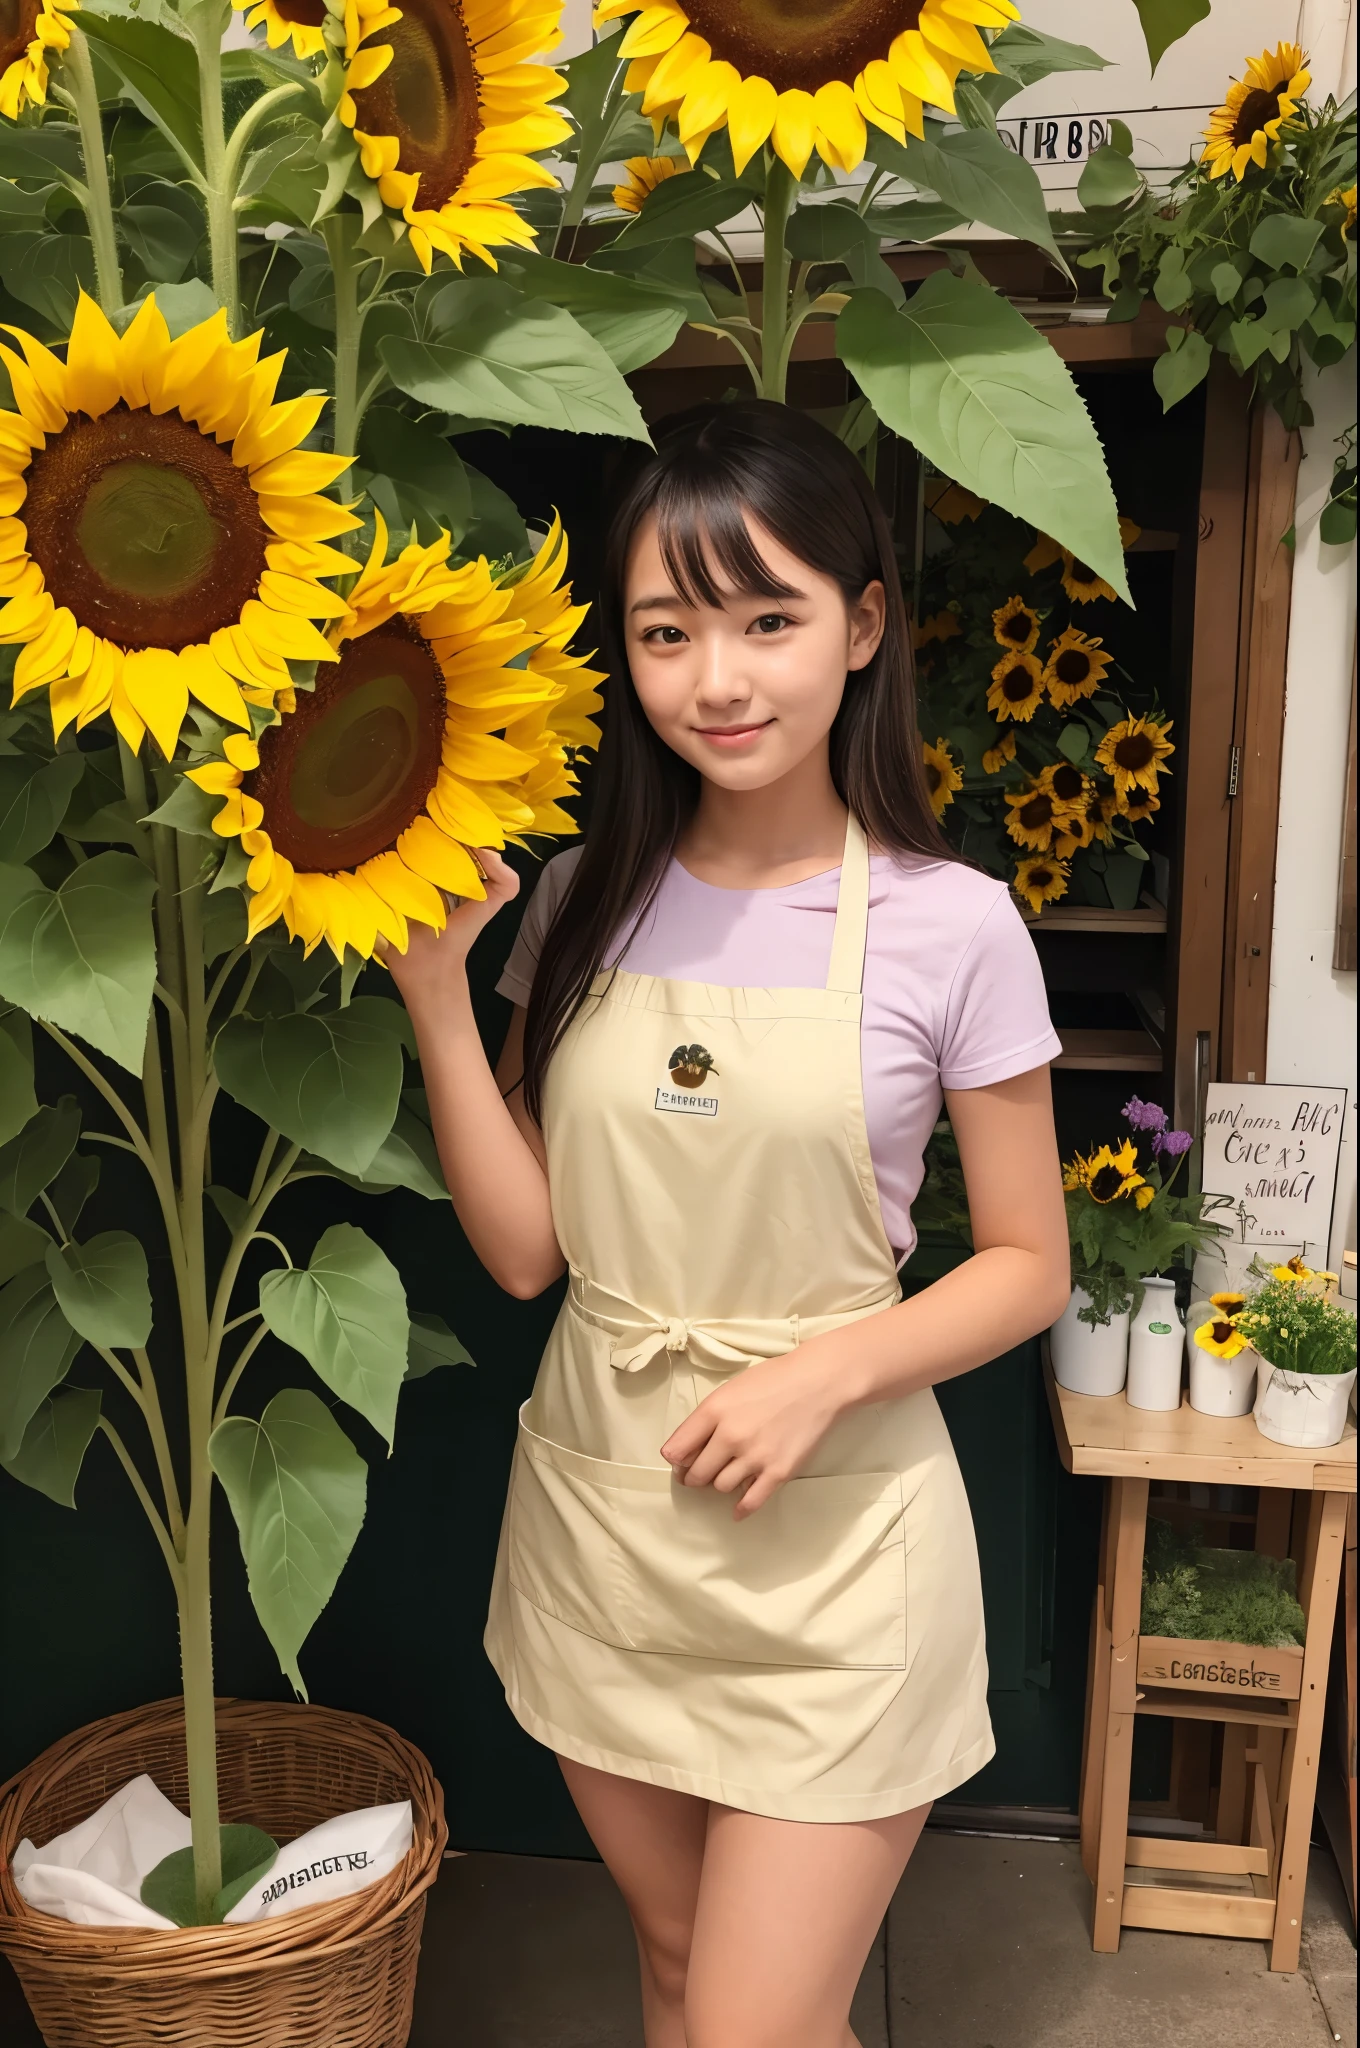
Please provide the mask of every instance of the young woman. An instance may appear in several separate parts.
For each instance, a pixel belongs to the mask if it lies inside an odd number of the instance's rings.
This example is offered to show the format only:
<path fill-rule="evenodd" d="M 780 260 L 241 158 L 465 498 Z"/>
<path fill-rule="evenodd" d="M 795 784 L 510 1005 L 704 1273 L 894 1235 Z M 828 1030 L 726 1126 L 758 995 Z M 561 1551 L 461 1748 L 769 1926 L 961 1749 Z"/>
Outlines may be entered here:
<path fill-rule="evenodd" d="M 780 405 L 747 400 L 686 418 L 646 461 L 616 516 L 603 606 L 612 681 L 585 842 L 547 864 L 500 987 L 517 1007 L 494 1079 L 474 1025 L 464 965 L 470 944 L 519 886 L 496 852 L 480 852 L 487 892 L 388 962 L 414 1020 L 441 1158 L 459 1220 L 493 1278 L 522 1299 L 569 1273 L 569 1289 L 520 1428 L 486 1642 L 514 1714 L 558 1759 L 585 1823 L 625 1897 L 637 1931 L 648 2048 L 850 2048 L 849 2006 L 866 1953 L 933 1801 L 973 1775 L 993 1754 L 976 1545 L 958 1467 L 932 1389 L 1054 1321 L 1068 1298 L 1068 1253 L 1046 1066 L 1057 1050 L 1033 948 L 1003 885 L 954 860 L 932 817 L 915 723 L 908 630 L 888 527 L 859 465 L 825 429 Z M 977 1253 L 950 1276 L 902 1302 L 896 1270 L 915 1240 L 909 1214 L 943 1091 L 964 1166 Z"/>

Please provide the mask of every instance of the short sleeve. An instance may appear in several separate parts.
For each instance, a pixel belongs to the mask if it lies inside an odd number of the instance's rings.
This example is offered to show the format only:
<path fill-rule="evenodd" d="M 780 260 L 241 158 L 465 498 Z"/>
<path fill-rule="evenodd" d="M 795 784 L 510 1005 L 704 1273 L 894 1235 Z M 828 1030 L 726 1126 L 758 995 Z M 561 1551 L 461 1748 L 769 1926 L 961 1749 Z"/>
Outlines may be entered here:
<path fill-rule="evenodd" d="M 497 992 L 517 1005 L 527 1006 L 544 938 L 564 896 L 580 853 L 580 848 L 573 848 L 549 861 L 540 875 L 525 909 L 517 936 L 497 985 Z"/>
<path fill-rule="evenodd" d="M 990 1086 L 1055 1059 L 1063 1048 L 1051 1022 L 1041 968 L 1030 934 L 1009 896 L 1000 896 L 981 924 L 958 965 L 948 999 L 939 1063 L 941 1085 L 951 1090 Z"/>

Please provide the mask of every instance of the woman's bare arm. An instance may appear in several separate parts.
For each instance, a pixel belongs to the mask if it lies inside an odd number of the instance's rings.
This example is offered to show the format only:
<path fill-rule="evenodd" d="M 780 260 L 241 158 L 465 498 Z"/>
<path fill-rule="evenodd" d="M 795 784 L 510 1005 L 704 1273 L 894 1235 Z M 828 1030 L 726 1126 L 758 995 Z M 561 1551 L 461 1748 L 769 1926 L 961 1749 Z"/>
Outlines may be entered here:
<path fill-rule="evenodd" d="M 477 857 L 486 875 L 487 901 L 457 903 L 442 934 L 412 923 L 407 954 L 388 948 L 383 956 L 413 1021 L 438 1153 L 456 1214 L 477 1257 L 501 1287 L 518 1298 L 531 1299 L 562 1274 L 565 1264 L 555 1236 L 541 1138 L 523 1111 L 522 1088 L 502 1099 L 520 1070 L 524 1012 L 517 1008 L 500 1069 L 514 1068 L 503 1084 L 491 1071 L 474 1018 L 466 971 L 467 951 L 493 915 L 518 893 L 518 878 L 494 851 L 479 848 Z"/>

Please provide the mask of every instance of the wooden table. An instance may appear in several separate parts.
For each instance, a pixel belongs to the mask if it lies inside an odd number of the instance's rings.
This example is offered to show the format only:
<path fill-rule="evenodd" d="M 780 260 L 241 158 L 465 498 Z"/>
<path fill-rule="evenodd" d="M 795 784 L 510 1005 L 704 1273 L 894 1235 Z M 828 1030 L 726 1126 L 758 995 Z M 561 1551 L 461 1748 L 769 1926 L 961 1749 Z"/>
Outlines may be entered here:
<path fill-rule="evenodd" d="M 1356 1431 L 1349 1423 L 1342 1443 L 1319 1451 L 1274 1444 L 1257 1431 L 1252 1416 L 1220 1420 L 1189 1408 L 1164 1413 L 1132 1409 L 1121 1395 L 1103 1398 L 1073 1394 L 1055 1384 L 1045 1340 L 1044 1374 L 1060 1456 L 1068 1471 L 1108 1478 L 1091 1642 L 1080 1807 L 1082 1861 L 1094 1889 L 1093 1948 L 1116 1952 L 1122 1925 L 1267 1939 L 1272 1971 L 1297 1969 L 1309 1842 L 1324 1718 L 1331 1636 L 1343 1558 L 1348 1499 L 1356 1490 Z M 1299 1599 L 1308 1622 L 1295 1698 L 1236 1694 L 1185 1682 L 1158 1686 L 1138 1677 L 1144 1541 L 1150 1488 L 1154 1480 L 1257 1488 L 1256 1549 L 1297 1559 Z M 1190 1841 L 1129 1834 L 1130 1772 L 1135 1722 L 1140 1713 L 1224 1725 L 1224 1745 L 1214 1840 Z"/>

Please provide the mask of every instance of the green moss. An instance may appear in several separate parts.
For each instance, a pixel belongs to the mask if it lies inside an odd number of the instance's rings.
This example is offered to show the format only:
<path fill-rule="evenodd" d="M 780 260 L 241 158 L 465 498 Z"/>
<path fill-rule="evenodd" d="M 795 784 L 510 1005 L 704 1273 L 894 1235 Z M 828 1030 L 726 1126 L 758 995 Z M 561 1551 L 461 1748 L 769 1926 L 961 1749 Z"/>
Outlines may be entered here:
<path fill-rule="evenodd" d="M 1198 1529 L 1183 1534 L 1163 1519 L 1148 1518 L 1140 1628 L 1143 1634 L 1271 1647 L 1298 1645 L 1304 1641 L 1304 1617 L 1297 1599 L 1294 1563 L 1253 1552 L 1214 1548 L 1200 1542 Z"/>

